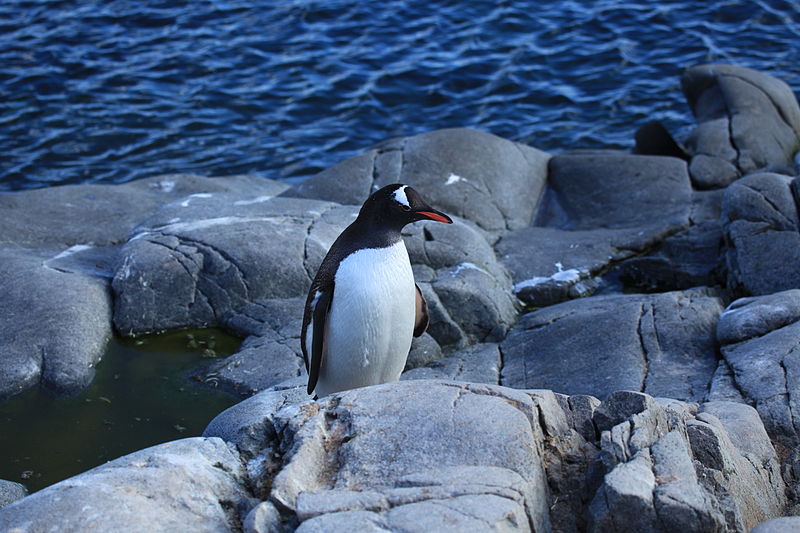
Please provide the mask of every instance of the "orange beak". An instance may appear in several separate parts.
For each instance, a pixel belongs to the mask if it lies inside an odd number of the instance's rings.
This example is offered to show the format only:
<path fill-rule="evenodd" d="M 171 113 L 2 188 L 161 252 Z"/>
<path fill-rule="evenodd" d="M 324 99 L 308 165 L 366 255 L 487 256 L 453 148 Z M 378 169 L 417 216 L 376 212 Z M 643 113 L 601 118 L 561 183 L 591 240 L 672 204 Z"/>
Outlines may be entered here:
<path fill-rule="evenodd" d="M 435 221 L 449 224 L 453 223 L 452 219 L 448 216 L 443 213 L 433 210 L 428 211 L 417 211 L 417 214 L 428 219 Z"/>

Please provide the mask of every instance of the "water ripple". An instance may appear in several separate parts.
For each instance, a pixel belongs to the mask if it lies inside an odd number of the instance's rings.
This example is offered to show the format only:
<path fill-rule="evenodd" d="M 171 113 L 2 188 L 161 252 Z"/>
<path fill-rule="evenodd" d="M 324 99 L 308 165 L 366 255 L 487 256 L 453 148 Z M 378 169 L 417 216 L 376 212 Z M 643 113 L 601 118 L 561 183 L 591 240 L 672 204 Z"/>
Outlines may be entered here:
<path fill-rule="evenodd" d="M 287 180 L 301 179 L 387 138 L 446 127 L 476 127 L 553 152 L 574 148 L 630 148 L 635 127 L 650 119 L 662 119 L 680 137 L 693 123 L 677 82 L 682 69 L 692 64 L 719 61 L 761 69 L 800 87 L 800 53 L 795 43 L 800 32 L 798 3 L 784 0 L 728 1 L 704 4 L 687 0 L 623 3 L 611 0 L 519 2 L 390 0 L 381 4 L 347 1 L 293 0 L 255 7 L 245 0 L 179 2 L 118 0 L 103 1 L 5 0 L 0 7 L 0 191 L 79 182 L 122 182 L 160 172 L 194 172 L 211 175 L 249 173 Z"/>

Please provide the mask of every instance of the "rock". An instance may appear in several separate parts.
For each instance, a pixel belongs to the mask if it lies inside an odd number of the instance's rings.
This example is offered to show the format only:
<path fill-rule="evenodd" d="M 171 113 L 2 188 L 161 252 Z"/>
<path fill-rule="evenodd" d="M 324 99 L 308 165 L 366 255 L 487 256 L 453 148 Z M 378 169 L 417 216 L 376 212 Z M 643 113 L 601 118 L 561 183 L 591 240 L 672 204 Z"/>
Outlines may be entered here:
<path fill-rule="evenodd" d="M 252 396 L 218 414 L 208 425 L 203 433 L 203 437 L 218 437 L 236 446 L 240 454 L 246 459 L 252 459 L 265 447 L 270 440 L 276 437 L 273 425 L 272 415 L 287 405 L 303 402 L 310 399 L 304 387 L 297 387 L 284 390 L 266 390 Z"/>
<path fill-rule="evenodd" d="M 117 330 L 125 334 L 136 334 L 165 329 L 218 325 L 241 306 L 258 299 L 304 297 L 310 282 L 310 271 L 315 271 L 325 252 L 309 253 L 310 247 L 322 248 L 319 237 L 311 239 L 314 222 L 330 210 L 339 209 L 332 204 L 300 199 L 275 198 L 256 203 L 237 204 L 239 197 L 222 194 L 209 194 L 194 197 L 167 206 L 139 228 L 121 251 L 121 258 L 112 285 L 115 296 L 114 322 Z M 332 215 L 341 225 L 337 233 L 344 229 L 344 217 Z"/>
<path fill-rule="evenodd" d="M 794 179 L 780 174 L 762 173 L 748 176 L 731 185 L 725 193 L 722 217 L 726 246 L 725 256 L 728 273 L 727 286 L 740 295 L 760 295 L 800 287 L 800 273 L 791 266 L 800 261 L 800 236 L 797 209 L 792 188 Z"/>
<path fill-rule="evenodd" d="M 621 295 L 601 296 L 561 303 L 523 315 L 501 345 L 505 363 L 502 372 L 502 385 L 518 388 L 549 388 L 564 394 L 588 394 L 602 399 L 615 390 L 632 390 L 689 401 L 702 401 L 717 365 L 714 333 L 717 319 L 722 310 L 722 300 L 712 292 L 694 290 L 651 295 Z"/>
<path fill-rule="evenodd" d="M 236 353 L 208 367 L 205 371 L 203 382 L 246 397 L 291 378 L 306 374 L 299 340 L 305 298 L 259 300 L 247 303 L 225 319 L 224 326 L 233 333 L 246 338 Z"/>
<path fill-rule="evenodd" d="M 750 533 L 791 533 L 800 530 L 800 517 L 796 516 L 786 516 L 788 517 L 775 518 L 761 523 L 752 529 Z"/>
<path fill-rule="evenodd" d="M 797 319 L 795 305 L 799 296 L 797 291 L 787 291 L 772 295 L 735 301 L 721 317 L 718 332 L 722 355 L 732 371 L 735 385 L 747 402 L 754 405 L 763 421 L 764 425 L 783 456 L 791 459 L 791 452 L 800 446 L 800 404 L 800 323 Z"/>
<path fill-rule="evenodd" d="M 467 528 L 546 531 L 551 527 L 546 500 L 538 496 L 548 492 L 536 435 L 540 433 L 532 399 L 523 393 L 492 386 L 426 381 L 405 381 L 348 391 L 314 403 L 287 406 L 273 416 L 279 440 L 270 451 L 282 455 L 282 467 L 271 481 L 263 479 L 256 485 L 270 488 L 271 499 L 296 512 L 301 521 L 299 531 L 338 530 L 346 519 L 372 525 L 388 524 L 390 530 L 449 530 L 453 527 Z"/>
<path fill-rule="evenodd" d="M 730 402 L 716 402 L 702 405 L 699 411 L 674 401 L 662 404 L 645 395 L 619 391 L 598 407 L 594 417 L 602 431 L 601 445 L 607 472 L 589 507 L 589 531 L 624 531 L 633 528 L 640 531 L 745 531 L 766 518 L 780 515 L 786 503 L 783 483 L 778 473 L 777 457 L 758 418 L 749 406 Z M 714 416 L 712 412 L 720 413 L 726 423 Z"/>
<path fill-rule="evenodd" d="M 111 334 L 111 302 L 106 280 L 79 272 L 71 272 L 54 265 L 55 258 L 71 252 L 55 249 L 5 244 L 0 247 L 0 295 L 5 311 L 0 317 L 0 331 L 4 331 L 4 341 L 0 349 L 0 400 L 4 400 L 40 383 L 47 390 L 56 394 L 74 394 L 86 387 L 94 377 L 96 363 L 101 359 Z"/>
<path fill-rule="evenodd" d="M 276 533 L 284 530 L 281 518 L 279 512 L 272 503 L 266 501 L 258 504 L 247 515 L 243 523 L 243 529 L 244 533 Z"/>
<path fill-rule="evenodd" d="M 19 483 L 5 480 L 0 480 L 0 509 L 9 505 L 23 498 L 29 494 L 25 486 Z"/>
<path fill-rule="evenodd" d="M 443 379 L 476 383 L 499 384 L 499 371 L 501 364 L 501 357 L 498 345 L 493 343 L 471 345 L 441 359 L 430 363 L 425 366 L 405 371 L 401 376 L 401 380 L 430 379 Z"/>
<path fill-rule="evenodd" d="M 119 185 L 72 185 L 12 193 L 0 196 L 0 207 L 6 215 L 0 223 L 0 266 L 5 282 L 0 291 L 7 312 L 0 319 L 0 329 L 7 332 L 5 345 L 0 350 L 3 363 L 0 373 L 0 401 L 39 383 L 54 394 L 73 394 L 84 388 L 92 380 L 95 365 L 102 356 L 111 333 L 112 312 L 109 279 L 113 277 L 120 249 L 136 225 L 172 202 L 182 203 L 212 193 L 235 193 L 244 199 L 282 192 L 287 186 L 270 180 L 245 176 L 233 176 L 223 179 L 186 175 L 166 175 Z M 152 327 L 160 331 L 170 325 L 166 323 Z"/>
<path fill-rule="evenodd" d="M 443 129 L 391 140 L 322 172 L 285 192 L 285 196 L 333 200 L 343 204 L 360 206 L 373 190 L 392 183 L 404 183 L 413 186 L 434 206 L 450 214 L 471 220 L 484 229 L 494 233 L 529 225 L 545 182 L 549 155 L 530 147 L 509 141 L 481 131 L 466 129 Z"/>
<path fill-rule="evenodd" d="M 800 108 L 792 91 L 785 83 L 766 74 L 742 67 L 716 64 L 692 66 L 684 72 L 681 82 L 682 89 L 699 124 L 687 142 L 687 147 L 695 156 L 690 167 L 695 184 L 701 188 L 724 186 L 740 176 L 761 169 L 792 168 L 792 158 L 800 143 Z M 702 162 L 695 166 L 696 156 L 703 156 Z"/>
<path fill-rule="evenodd" d="M 404 232 L 406 244 L 410 258 L 415 267 L 415 278 L 428 303 L 430 318 L 428 331 L 440 346 L 454 345 L 459 346 L 473 342 L 496 341 L 503 337 L 517 317 L 517 301 L 511 293 L 511 281 L 505 269 L 498 261 L 483 232 L 470 223 L 456 219 L 455 223 L 450 225 L 420 225 L 408 226 Z"/>
<path fill-rule="evenodd" d="M 441 348 L 431 335 L 426 332 L 419 337 L 413 338 L 411 348 L 406 363 L 405 370 L 413 369 L 427 365 L 435 361 L 440 360 L 443 356 Z"/>
<path fill-rule="evenodd" d="M 608 151 L 576 151 L 556 155 L 550 160 L 548 186 L 538 211 L 535 226 L 509 232 L 495 246 L 503 263 L 512 275 L 517 296 L 527 304 L 540 306 L 590 294 L 596 288 L 589 280 L 614 263 L 643 252 L 669 235 L 688 226 L 691 206 L 691 188 L 685 163 L 677 158 L 637 155 Z"/>
<path fill-rule="evenodd" d="M 716 333 L 718 341 L 723 345 L 731 344 L 762 336 L 774 330 L 779 329 L 800 320 L 800 289 L 793 289 L 763 296 L 741 298 L 730 304 L 720 316 Z"/>
<path fill-rule="evenodd" d="M 6 215 L 0 223 L 0 242 L 55 244 L 67 247 L 80 244 L 102 247 L 126 242 L 131 230 L 145 218 L 160 209 L 166 204 L 194 194 L 234 192 L 244 198 L 263 195 L 274 195 L 286 189 L 286 185 L 272 180 L 251 176 L 231 176 L 223 178 L 210 178 L 187 174 L 173 174 L 152 177 L 119 185 L 69 185 L 31 190 L 0 196 L 0 208 Z"/>
<path fill-rule="evenodd" d="M 91 532 L 110 531 L 235 531 L 241 528 L 241 516 L 250 509 L 239 509 L 249 504 L 250 498 L 245 487 L 245 473 L 239 456 L 220 439 L 190 438 L 158 445 L 120 458 L 35 493 L 11 506 L 0 509 L 0 531 L 45 531 L 52 528 L 56 516 L 59 530 Z"/>
<path fill-rule="evenodd" d="M 719 361 L 718 367 L 713 376 L 709 387 L 709 391 L 706 398 L 707 401 L 730 401 L 747 403 L 741 391 L 737 387 L 733 372 L 727 362 L 724 359 Z"/>
<path fill-rule="evenodd" d="M 644 236 L 639 229 L 565 230 L 541 227 L 531 227 L 506 233 L 496 246 L 499 257 L 510 273 L 514 282 L 513 291 L 520 300 L 529 305 L 539 307 L 550 305 L 570 299 L 591 295 L 599 285 L 593 278 L 614 264 L 642 252 L 667 235 L 666 231 Z"/>
<path fill-rule="evenodd" d="M 660 225 L 682 227 L 688 223 L 691 190 L 686 164 L 679 159 L 668 157 L 633 155 L 610 151 L 568 151 L 555 156 L 549 161 L 548 194 L 537 218 L 537 225 L 574 230 L 610 228 L 650 227 L 656 219 Z"/>
<path fill-rule="evenodd" d="M 680 290 L 701 286 L 716 286 L 724 284 L 720 271 L 721 263 L 720 259 L 723 237 L 721 225 L 719 220 L 722 200 L 722 191 L 693 191 L 692 196 L 692 204 L 689 227 L 665 237 L 642 254 L 623 260 L 613 268 L 628 289 L 637 288 L 646 292 Z"/>

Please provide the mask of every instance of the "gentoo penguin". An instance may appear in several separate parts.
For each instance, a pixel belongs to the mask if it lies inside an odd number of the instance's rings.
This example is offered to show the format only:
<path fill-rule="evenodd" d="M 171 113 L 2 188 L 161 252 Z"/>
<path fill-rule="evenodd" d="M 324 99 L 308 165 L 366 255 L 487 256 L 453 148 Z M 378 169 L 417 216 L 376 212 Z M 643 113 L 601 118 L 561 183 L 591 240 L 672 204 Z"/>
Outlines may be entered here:
<path fill-rule="evenodd" d="M 427 304 L 414 280 L 408 254 L 400 232 L 407 223 L 423 220 L 452 223 L 450 217 L 430 207 L 413 188 L 402 184 L 391 184 L 373 193 L 363 205 L 355 221 L 342 232 L 330 248 L 313 281 L 306 302 L 301 334 L 301 347 L 309 377 L 307 392 L 320 397 L 339 391 L 398 380 L 405 365 L 413 336 L 420 336 L 428 326 Z"/>

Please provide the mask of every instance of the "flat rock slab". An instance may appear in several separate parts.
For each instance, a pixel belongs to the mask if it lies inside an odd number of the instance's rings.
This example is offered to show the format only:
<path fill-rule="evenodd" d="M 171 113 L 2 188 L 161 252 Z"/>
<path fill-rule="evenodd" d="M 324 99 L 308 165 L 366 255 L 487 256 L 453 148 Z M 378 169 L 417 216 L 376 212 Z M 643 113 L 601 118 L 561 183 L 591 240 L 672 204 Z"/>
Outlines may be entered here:
<path fill-rule="evenodd" d="M 717 319 L 723 308 L 722 300 L 711 292 L 698 290 L 650 295 L 625 295 L 599 296 L 562 303 L 523 315 L 518 323 L 501 344 L 505 364 L 502 373 L 502 385 L 518 388 L 548 388 L 564 394 L 588 394 L 602 399 L 615 390 L 632 390 L 689 401 L 699 401 L 704 398 L 717 365 L 715 333 Z"/>
<path fill-rule="evenodd" d="M 87 533 L 115 531 L 138 531 L 167 532 L 184 531 L 215 532 L 240 530 L 240 508 L 250 506 L 250 496 L 245 487 L 245 473 L 239 455 L 219 438 L 191 438 L 167 443 L 133 453 L 51 486 L 0 510 L 0 531 L 51 531 L 54 526 L 60 531 L 79 531 Z"/>
<path fill-rule="evenodd" d="M 529 225 L 546 180 L 549 155 L 536 149 L 476 130 L 458 128 L 431 131 L 418 135 L 390 140 L 365 153 L 346 160 L 293 187 L 283 195 L 290 196 L 331 200 L 347 205 L 361 205 L 371 192 L 390 183 L 404 183 L 415 187 L 430 204 L 450 214 L 471 220 L 484 229 L 494 233 Z"/>
<path fill-rule="evenodd" d="M 275 195 L 286 189 L 286 185 L 273 180 L 251 176 L 232 176 L 221 178 L 211 178 L 188 174 L 175 174 L 158 176 L 118 185 L 69 185 L 18 192 L 0 196 L 0 210 L 6 214 L 0 221 L 0 242 L 10 242 L 66 245 L 89 244 L 100 246 L 124 243 L 130 235 L 130 231 L 144 219 L 167 204 L 194 194 L 230 192 L 246 196 Z"/>
<path fill-rule="evenodd" d="M 620 152 L 596 150 L 565 152 L 552 157 L 549 164 L 548 187 L 543 205 L 537 216 L 537 225 L 574 230 L 608 228 L 648 227 L 656 221 L 663 226 L 683 226 L 687 224 L 691 200 L 691 187 L 686 165 L 683 160 L 671 157 L 634 155 Z"/>

